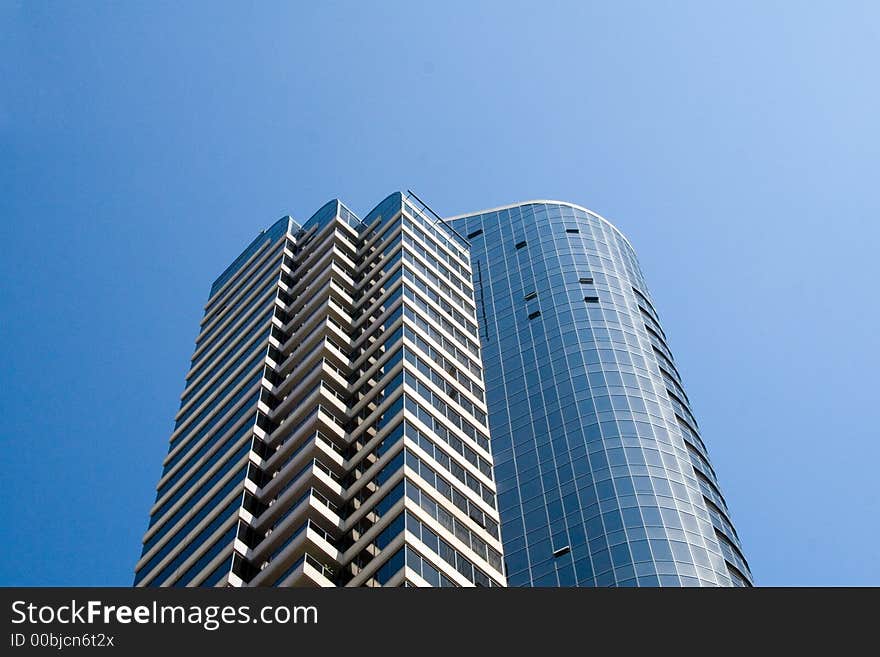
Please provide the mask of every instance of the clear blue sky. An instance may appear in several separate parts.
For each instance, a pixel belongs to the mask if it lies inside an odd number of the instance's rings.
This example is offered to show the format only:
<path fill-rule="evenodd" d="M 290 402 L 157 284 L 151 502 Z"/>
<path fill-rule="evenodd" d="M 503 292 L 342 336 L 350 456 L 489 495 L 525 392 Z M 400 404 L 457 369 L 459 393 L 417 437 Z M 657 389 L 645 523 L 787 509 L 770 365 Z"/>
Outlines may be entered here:
<path fill-rule="evenodd" d="M 442 2 L 258 3 L 190 3 L 4 2 L 0 2 L 0 427 L 2 480 L 0 584 L 130 584 L 202 308 L 211 282 L 257 233 L 285 213 L 302 220 L 333 196 L 363 214 L 392 190 L 412 188 L 441 214 L 451 215 L 530 198 L 558 198 L 584 205 L 614 221 L 635 244 L 759 585 L 880 584 L 878 383 L 880 192 L 880 4 L 869 2 Z"/>

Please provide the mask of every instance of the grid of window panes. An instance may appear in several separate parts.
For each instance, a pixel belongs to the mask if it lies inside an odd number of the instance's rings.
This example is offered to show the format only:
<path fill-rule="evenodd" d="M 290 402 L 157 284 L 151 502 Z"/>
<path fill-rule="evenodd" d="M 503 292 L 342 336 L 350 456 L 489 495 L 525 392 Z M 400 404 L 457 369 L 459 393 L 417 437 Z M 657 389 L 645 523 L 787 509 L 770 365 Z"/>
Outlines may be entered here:
<path fill-rule="evenodd" d="M 387 290 L 381 312 L 370 310 L 370 315 L 386 317 L 393 337 L 383 338 L 383 349 L 395 354 L 386 362 L 391 381 L 383 385 L 383 393 L 394 397 L 400 384 L 403 415 L 387 435 L 401 445 L 388 447 L 388 453 L 398 453 L 400 460 L 389 461 L 389 468 L 406 472 L 406 500 L 421 516 L 417 524 L 410 510 L 407 523 L 402 523 L 403 514 L 392 519 L 381 535 L 384 552 L 392 552 L 393 564 L 401 557 L 394 534 L 400 533 L 410 556 L 419 550 L 419 569 L 407 580 L 390 580 L 400 585 L 418 578 L 418 585 L 497 586 L 503 582 L 501 552 L 482 375 L 471 274 L 467 252 L 446 231 L 399 195 L 391 196 L 363 221 L 368 226 L 362 237 L 371 250 L 378 254 L 370 265 Z M 402 561 L 412 571 L 415 563 L 411 556 Z M 366 585 L 384 585 L 382 578 L 372 579 Z M 393 376 L 400 361 L 403 376 Z M 418 548 L 409 545 L 413 538 L 418 541 Z M 375 543 L 368 552 L 376 555 Z"/>
<path fill-rule="evenodd" d="M 600 217 L 563 203 L 531 203 L 451 220 L 451 225 L 470 240 L 498 497 L 509 585 L 562 586 L 750 585 L 751 575 L 632 247 L 616 229 Z"/>

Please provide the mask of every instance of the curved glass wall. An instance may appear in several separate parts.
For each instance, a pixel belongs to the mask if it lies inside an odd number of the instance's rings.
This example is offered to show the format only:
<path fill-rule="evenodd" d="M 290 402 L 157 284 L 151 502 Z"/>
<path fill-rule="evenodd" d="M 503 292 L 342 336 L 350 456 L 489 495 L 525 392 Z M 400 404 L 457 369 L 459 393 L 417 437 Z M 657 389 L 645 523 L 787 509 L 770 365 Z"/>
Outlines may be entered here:
<path fill-rule="evenodd" d="M 473 272 L 508 584 L 524 586 L 618 586 L 750 585 L 752 578 L 635 255 L 627 239 L 607 221 L 581 208 L 558 202 L 533 202 L 446 220 L 470 241 Z"/>

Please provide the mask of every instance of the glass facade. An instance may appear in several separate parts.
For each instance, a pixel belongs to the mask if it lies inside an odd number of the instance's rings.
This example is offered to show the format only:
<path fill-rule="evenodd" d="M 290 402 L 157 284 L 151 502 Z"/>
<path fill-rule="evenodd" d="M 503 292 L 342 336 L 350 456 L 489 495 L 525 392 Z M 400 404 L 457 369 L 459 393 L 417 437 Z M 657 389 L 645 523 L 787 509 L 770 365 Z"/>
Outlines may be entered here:
<path fill-rule="evenodd" d="M 177 416 L 134 580 L 140 586 L 504 586 L 503 562 L 473 278 L 465 240 L 431 216 L 415 199 L 394 193 L 361 220 L 337 200 L 329 202 L 301 226 L 286 217 L 259 235 L 213 284 Z"/>
<path fill-rule="evenodd" d="M 605 219 L 572 204 L 536 201 L 446 220 L 470 242 L 497 488 L 508 583 L 513 586 L 751 586 L 749 569 L 634 251 L 625 237 Z"/>

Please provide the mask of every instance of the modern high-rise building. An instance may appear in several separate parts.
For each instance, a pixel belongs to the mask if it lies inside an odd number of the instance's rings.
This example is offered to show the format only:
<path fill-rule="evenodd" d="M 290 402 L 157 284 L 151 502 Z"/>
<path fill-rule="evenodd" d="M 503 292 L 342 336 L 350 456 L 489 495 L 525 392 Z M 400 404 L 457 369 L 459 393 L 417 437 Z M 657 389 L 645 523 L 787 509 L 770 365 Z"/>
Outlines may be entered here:
<path fill-rule="evenodd" d="M 631 245 L 615 227 L 594 213 L 568 203 L 533 201 L 442 221 L 412 194 L 392 194 L 361 220 L 337 200 L 331 201 L 301 226 L 287 216 L 259 235 L 212 285 L 135 575 L 137 586 L 362 586 L 751 585 L 750 573 Z"/>
<path fill-rule="evenodd" d="M 631 244 L 617 228 L 595 213 L 573 204 L 551 201 L 530 201 L 450 219 L 447 223 L 468 239 L 474 276 L 495 470 L 508 582 L 510 586 L 612 586 L 751 585 L 751 575 L 670 350 Z"/>
<path fill-rule="evenodd" d="M 416 199 L 393 194 L 361 221 L 340 202 L 332 200 L 301 226 L 287 216 L 259 235 L 212 285 L 135 575 L 136 586 L 505 586 L 473 285 L 467 244 L 455 231 L 435 220 Z"/>

